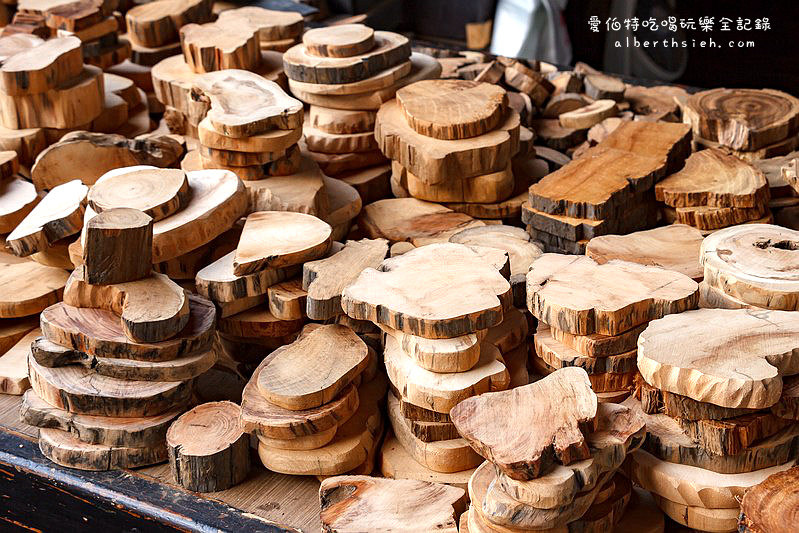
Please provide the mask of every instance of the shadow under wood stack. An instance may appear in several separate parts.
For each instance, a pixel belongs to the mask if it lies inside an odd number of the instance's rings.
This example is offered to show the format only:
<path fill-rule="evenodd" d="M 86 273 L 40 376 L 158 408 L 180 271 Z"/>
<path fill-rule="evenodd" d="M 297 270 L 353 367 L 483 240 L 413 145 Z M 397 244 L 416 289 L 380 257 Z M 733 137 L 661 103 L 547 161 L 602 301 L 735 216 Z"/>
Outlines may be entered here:
<path fill-rule="evenodd" d="M 640 400 L 631 397 L 624 404 L 646 415 L 647 437 L 640 451 L 633 452 L 630 471 L 633 481 L 652 493 L 658 506 L 673 520 L 684 526 L 702 531 L 725 532 L 738 531 L 739 514 L 750 493 L 757 491 L 757 485 L 782 476 L 798 460 L 799 424 L 797 366 L 799 339 L 799 319 L 796 312 L 757 309 L 698 309 L 668 316 L 651 322 L 640 336 L 638 346 L 638 365 L 640 376 L 636 392 Z M 748 518 L 753 508 L 742 509 Z M 735 249 L 732 254 L 739 257 L 743 251 Z M 763 520 L 754 512 L 755 523 Z M 755 225 L 738 228 L 759 228 Z"/>
<path fill-rule="evenodd" d="M 450 413 L 454 425 L 473 449 L 487 460 L 471 474 L 467 487 L 471 503 L 465 523 L 469 532 L 552 530 L 611 531 L 621 522 L 632 498 L 632 485 L 624 475 L 617 473 L 627 455 L 640 447 L 646 434 L 644 416 L 623 405 L 599 402 L 584 369 L 565 367 L 534 383 L 508 391 L 478 395 L 460 402 Z M 662 517 L 650 511 L 649 522 L 662 524 Z"/>
<path fill-rule="evenodd" d="M 25 396 L 20 416 L 29 424 L 40 427 L 39 438 L 41 452 L 57 464 L 87 470 L 136 467 L 166 461 L 166 428 L 192 402 L 193 380 L 213 366 L 218 356 L 213 349 L 215 310 L 210 301 L 188 293 L 165 275 L 152 272 L 153 218 L 140 210 L 124 208 L 110 208 L 89 219 L 83 234 L 83 264 L 74 269 L 64 287 L 64 301 L 47 307 L 40 316 L 42 335 L 32 343 L 27 367 L 32 388 Z M 173 207 L 152 207 L 149 211 L 156 219 Z"/>
<path fill-rule="evenodd" d="M 527 319 L 512 306 L 512 291 L 508 281 L 509 269 L 507 252 L 491 248 L 452 243 L 442 243 L 421 247 L 384 261 L 377 269 L 365 269 L 342 293 L 341 306 L 350 318 L 374 322 L 384 333 L 384 359 L 391 386 L 388 402 L 388 414 L 394 436 L 386 440 L 381 453 L 381 471 L 390 478 L 435 481 L 464 487 L 472 470 L 481 460 L 460 436 L 450 418 L 450 409 L 463 399 L 483 392 L 504 390 L 510 387 L 527 383 L 525 339 L 527 332 Z M 454 295 L 450 298 L 430 300 L 430 293 Z"/>
<path fill-rule="evenodd" d="M 690 151 L 690 128 L 682 123 L 633 121 L 622 123 L 598 145 L 587 150 L 583 155 L 543 178 L 529 188 L 529 202 L 522 206 L 522 219 L 533 238 L 544 243 L 548 251 L 572 254 L 582 254 L 589 239 L 601 235 L 624 234 L 654 226 L 658 219 L 654 190 L 657 181 L 682 167 Z"/>
<path fill-rule="evenodd" d="M 244 70 L 285 87 L 281 53 L 261 48 L 260 41 L 263 28 L 274 30 L 274 25 L 267 13 L 261 16 L 251 16 L 245 25 L 241 16 L 223 17 L 216 21 L 204 24 L 181 24 L 175 34 L 179 34 L 180 41 L 173 53 L 153 65 L 151 74 L 156 98 L 166 107 L 165 118 L 169 129 L 175 133 L 198 137 L 197 127 L 210 108 L 207 99 L 197 100 L 192 92 L 202 74 L 227 69 Z"/>

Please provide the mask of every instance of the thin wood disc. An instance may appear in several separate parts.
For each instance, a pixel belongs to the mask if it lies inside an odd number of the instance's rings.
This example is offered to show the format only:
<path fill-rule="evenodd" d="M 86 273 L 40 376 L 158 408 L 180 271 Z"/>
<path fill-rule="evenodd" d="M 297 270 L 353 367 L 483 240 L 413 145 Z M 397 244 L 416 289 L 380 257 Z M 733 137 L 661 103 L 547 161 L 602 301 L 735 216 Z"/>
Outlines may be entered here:
<path fill-rule="evenodd" d="M 32 262 L 12 263 L 0 264 L 0 318 L 13 318 L 34 315 L 60 300 L 68 275 L 66 270 L 42 265 Z"/>
<path fill-rule="evenodd" d="M 309 111 L 308 122 L 311 126 L 327 133 L 336 134 L 345 134 L 373 132 L 376 113 L 369 111 L 351 111 L 326 108 L 319 106 L 311 105 Z"/>
<path fill-rule="evenodd" d="M 361 55 L 370 51 L 375 44 L 375 31 L 362 24 L 343 24 L 307 30 L 302 39 L 306 51 L 310 54 L 322 57 L 333 57 L 346 58 Z"/>
<path fill-rule="evenodd" d="M 262 45 L 267 42 L 298 37 L 303 31 L 304 21 L 302 16 L 299 12 L 271 10 L 255 6 L 248 6 L 239 8 L 222 11 L 218 16 L 217 20 L 221 23 L 246 23 L 257 27 Z"/>
<path fill-rule="evenodd" d="M 94 184 L 88 194 L 88 202 L 97 213 L 120 207 L 137 209 L 152 217 L 154 221 L 162 220 L 185 207 L 190 195 L 190 189 L 186 173 L 179 169 L 143 169 L 130 172 L 104 176 Z"/>
<path fill-rule="evenodd" d="M 411 60 L 401 62 L 396 65 L 381 71 L 365 79 L 354 82 L 342 84 L 332 84 L 310 83 L 293 80 L 289 80 L 289 87 L 293 94 L 304 101 L 308 99 L 302 95 L 312 95 L 311 99 L 316 98 L 338 100 L 347 100 L 348 95 L 357 102 L 359 96 L 372 91 L 376 94 L 381 95 L 387 92 L 395 92 L 398 84 L 404 84 L 413 70 L 413 59 L 416 54 L 412 54 Z"/>
<path fill-rule="evenodd" d="M 5 233 L 10 233 L 31 211 L 40 200 L 35 187 L 32 183 L 20 178 L 15 178 L 6 180 L 0 180 L 0 232 Z"/>
<path fill-rule="evenodd" d="M 167 457 L 166 447 L 161 442 L 159 445 L 142 447 L 111 446 L 102 444 L 89 444 L 79 440 L 68 432 L 55 429 L 39 429 L 39 447 L 43 455 L 55 463 L 70 468 L 93 471 L 102 471 L 114 469 L 136 468 L 159 463 L 165 461 Z"/>

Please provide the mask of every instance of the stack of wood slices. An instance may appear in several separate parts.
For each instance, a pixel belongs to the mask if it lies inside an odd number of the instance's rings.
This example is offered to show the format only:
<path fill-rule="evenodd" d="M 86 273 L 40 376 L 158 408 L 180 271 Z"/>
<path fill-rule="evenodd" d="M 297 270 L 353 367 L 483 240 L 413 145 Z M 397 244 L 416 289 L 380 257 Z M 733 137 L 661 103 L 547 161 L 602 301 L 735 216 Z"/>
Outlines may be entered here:
<path fill-rule="evenodd" d="M 649 322 L 671 313 L 679 313 L 697 307 L 699 285 L 686 275 L 658 267 L 617 260 L 613 260 L 601 265 L 588 257 L 554 254 L 545 254 L 533 262 L 527 277 L 528 309 L 539 321 L 534 340 L 535 354 L 531 358 L 532 367 L 543 376 L 561 368 L 575 366 L 583 368 L 588 374 L 593 389 L 602 401 L 621 401 L 630 393 L 636 374 L 636 345 L 639 336 Z"/>
<path fill-rule="evenodd" d="M 462 486 L 481 459 L 459 434 L 450 417 L 450 410 L 462 400 L 481 393 L 509 389 L 514 374 L 518 384 L 526 384 L 525 358 L 523 344 L 527 331 L 527 319 L 512 304 L 507 253 L 499 249 L 452 243 L 426 245 L 384 261 L 378 269 L 367 268 L 342 292 L 341 305 L 350 318 L 374 322 L 384 333 L 384 360 L 392 391 L 388 398 L 388 415 L 394 434 L 383 446 L 381 467 L 384 474 L 392 477 L 434 481 Z"/>
<path fill-rule="evenodd" d="M 522 219 L 533 237 L 546 245 L 549 251 L 576 254 L 584 253 L 587 240 L 601 235 L 630 233 L 653 226 L 657 221 L 658 212 L 654 200 L 654 186 L 657 181 L 682 167 L 690 151 L 690 128 L 683 123 L 634 121 L 622 123 L 599 144 L 586 150 L 582 155 L 529 187 L 529 203 L 522 205 Z"/>
<path fill-rule="evenodd" d="M 219 14 L 217 21 L 225 24 L 229 22 L 237 26 L 248 25 L 258 28 L 260 49 L 268 51 L 284 52 L 298 43 L 303 32 L 304 22 L 302 15 L 294 11 L 276 11 L 254 6 L 248 6 L 243 8 L 227 9 Z"/>
<path fill-rule="evenodd" d="M 640 447 L 645 437 L 645 422 L 643 414 L 623 405 L 599 402 L 585 371 L 578 368 L 558 370 L 537 382 L 508 391 L 483 394 L 461 401 L 449 414 L 458 431 L 475 451 L 487 460 L 474 471 L 467 484 L 471 504 L 465 522 L 470 533 L 530 531 L 613 531 L 624 515 L 632 495 L 632 487 L 628 478 L 617 472 L 627 455 Z M 657 515 L 650 515 L 649 520 L 657 524 Z"/>
<path fill-rule="evenodd" d="M 424 54 L 411 54 L 409 39 L 394 33 L 374 30 L 361 24 L 346 24 L 310 30 L 304 34 L 302 41 L 284 54 L 284 66 L 292 93 L 310 106 L 304 129 L 304 141 L 309 154 L 327 175 L 341 178 L 362 189 L 378 189 L 365 195 L 368 202 L 389 196 L 389 170 L 374 135 L 377 110 L 383 102 L 393 99 L 398 89 L 414 81 L 437 77 L 440 71 L 438 62 Z"/>
<path fill-rule="evenodd" d="M 696 530 L 719 532 L 737 531 L 741 497 L 749 489 L 776 473 L 791 468 L 799 457 L 799 417 L 796 375 L 799 371 L 799 316 L 796 312 L 756 309 L 698 309 L 668 316 L 650 323 L 640 336 L 638 343 L 638 366 L 641 377 L 638 389 L 640 402 L 631 397 L 625 404 L 646 414 L 647 437 L 642 449 L 633 454 L 631 467 L 632 479 L 652 493 L 661 509 L 676 522 Z M 754 531 L 780 531 L 784 529 L 765 528 Z"/>
<path fill-rule="evenodd" d="M 251 17 L 248 23 L 243 23 L 241 17 L 229 17 L 205 24 L 191 23 L 173 26 L 174 39 L 179 35 L 179 42 L 170 56 L 157 62 L 152 68 L 151 73 L 156 98 L 165 106 L 165 118 L 167 126 L 175 133 L 198 137 L 198 126 L 212 105 L 208 98 L 198 97 L 193 91 L 201 74 L 228 69 L 246 70 L 255 73 L 258 77 L 285 85 L 285 77 L 282 70 L 282 53 L 263 49 L 260 45 L 261 28 L 273 28 L 268 11 L 267 16 Z M 154 4 L 147 4 L 139 7 L 147 7 Z M 160 0 L 171 2 L 175 0 Z"/>
<path fill-rule="evenodd" d="M 799 232 L 775 225 L 752 224 L 735 226 L 718 231 L 705 238 L 701 246 L 700 259 L 704 269 L 704 280 L 700 285 L 700 307 L 738 309 L 768 309 L 792 311 L 799 311 L 799 236 Z"/>
<path fill-rule="evenodd" d="M 104 70 L 125 60 L 130 56 L 131 46 L 127 41 L 119 39 L 119 22 L 114 13 L 118 2 L 106 0 L 101 1 L 85 0 L 78 1 L 58 3 L 44 12 L 45 23 L 52 33 L 59 37 L 72 36 L 77 37 L 82 43 L 83 58 L 86 63 L 96 66 Z"/>
<path fill-rule="evenodd" d="M 667 206 L 662 208 L 666 221 L 690 225 L 698 229 L 705 235 L 725 227 L 749 223 L 767 223 L 773 221 L 768 206 L 770 196 L 769 184 L 763 172 L 739 158 L 715 148 L 709 148 L 692 154 L 686 161 L 683 169 L 667 177 L 655 186 L 656 199 Z"/>
<path fill-rule="evenodd" d="M 139 210 L 113 207 L 90 218 L 83 234 L 84 244 L 83 265 L 76 267 L 66 282 L 62 301 L 43 310 L 40 317 L 42 335 L 31 344 L 28 367 L 31 389 L 23 400 L 22 419 L 39 428 L 39 445 L 43 454 L 58 464 L 88 470 L 135 467 L 164 461 L 167 456 L 165 433 L 170 422 L 183 412 L 192 398 L 193 380 L 214 365 L 217 357 L 213 349 L 215 310 L 211 302 L 187 292 L 169 278 L 152 270 L 153 218 Z"/>

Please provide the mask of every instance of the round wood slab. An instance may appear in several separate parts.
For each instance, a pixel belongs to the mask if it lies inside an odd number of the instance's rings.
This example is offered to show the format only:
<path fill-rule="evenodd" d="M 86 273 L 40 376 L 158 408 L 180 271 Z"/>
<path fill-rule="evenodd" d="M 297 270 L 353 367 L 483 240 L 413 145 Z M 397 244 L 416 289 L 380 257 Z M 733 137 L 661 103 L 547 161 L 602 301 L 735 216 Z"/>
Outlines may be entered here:
<path fill-rule="evenodd" d="M 190 189 L 186 173 L 179 169 L 153 169 L 134 170 L 126 173 L 107 175 L 97 181 L 90 190 L 88 196 L 89 205 L 98 213 L 115 208 L 130 208 L 139 210 L 152 217 L 154 221 L 162 220 L 183 208 L 189 200 Z"/>
<path fill-rule="evenodd" d="M 322 57 L 335 57 L 344 58 L 366 54 L 371 50 L 375 43 L 375 33 L 373 29 L 361 24 L 343 24 L 308 30 L 303 36 L 302 41 L 306 51 L 310 54 Z"/>

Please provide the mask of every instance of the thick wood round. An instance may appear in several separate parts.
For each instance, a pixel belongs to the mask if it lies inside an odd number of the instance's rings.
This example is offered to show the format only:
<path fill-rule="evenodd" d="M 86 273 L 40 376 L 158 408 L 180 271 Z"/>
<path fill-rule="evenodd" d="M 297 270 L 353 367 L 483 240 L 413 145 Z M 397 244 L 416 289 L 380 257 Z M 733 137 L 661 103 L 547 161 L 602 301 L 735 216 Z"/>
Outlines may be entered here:
<path fill-rule="evenodd" d="M 169 0 L 169 1 L 157 4 L 144 4 L 135 6 L 126 13 L 126 23 L 130 40 L 142 46 L 157 47 L 179 40 L 178 30 L 182 25 L 190 23 L 201 23 L 210 21 L 212 17 L 211 7 L 212 3 L 207 0 Z"/>
<path fill-rule="evenodd" d="M 243 481 L 249 472 L 250 466 L 249 435 L 242 430 L 239 419 L 241 410 L 239 406 L 231 402 L 222 401 L 202 404 L 183 414 L 172 423 L 166 435 L 171 471 L 176 482 L 189 490 L 200 492 L 209 492 L 225 490 Z"/>
<path fill-rule="evenodd" d="M 55 88 L 68 81 L 79 76 L 83 68 L 83 57 L 81 53 L 81 40 L 73 36 L 52 39 L 18 53 L 5 60 L 0 68 L 0 87 L 5 94 L 12 95 L 20 95 L 40 93 Z"/>
<path fill-rule="evenodd" d="M 411 128 L 425 136 L 446 140 L 464 139 L 479 136 L 496 128 L 502 120 L 507 106 L 506 91 L 497 85 L 463 80 L 426 80 L 409 85 L 398 90 L 396 96 L 398 104 Z"/>
<path fill-rule="evenodd" d="M 371 50 L 375 44 L 375 33 L 373 29 L 361 24 L 344 24 L 311 29 L 304 33 L 302 41 L 306 51 L 310 54 L 321 57 L 331 57 L 346 58 L 365 54 Z"/>
<path fill-rule="evenodd" d="M 238 138 L 230 137 L 224 134 L 213 126 L 209 117 L 205 117 L 198 125 L 198 137 L 202 145 L 215 149 L 245 152 L 275 152 L 288 150 L 299 141 L 302 136 L 302 128 L 286 130 L 276 129 L 261 134 Z"/>
<path fill-rule="evenodd" d="M 260 49 L 257 29 L 251 26 L 229 26 L 215 22 L 206 24 L 187 24 L 179 29 L 180 39 L 184 57 L 189 67 L 196 73 L 207 73 L 227 69 L 233 69 L 254 70 L 260 62 Z"/>
<path fill-rule="evenodd" d="M 133 281 L 150 275 L 152 271 L 152 219 L 140 211 L 126 208 L 112 208 L 91 218 L 85 226 L 83 254 L 85 280 L 89 283 L 101 285 Z"/>
<path fill-rule="evenodd" d="M 501 202 L 513 195 L 515 184 L 514 175 L 510 164 L 500 171 L 463 179 L 455 178 L 433 184 L 428 183 L 403 167 L 398 162 L 392 161 L 392 180 L 398 183 L 409 192 L 411 196 L 423 200 L 434 202 L 458 202 L 491 203 Z"/>
<path fill-rule="evenodd" d="M 405 85 L 410 82 L 409 75 L 413 70 L 413 57 L 419 54 L 413 54 L 410 60 L 401 62 L 390 68 L 381 71 L 372 76 L 356 82 L 341 84 L 327 84 L 303 82 L 290 79 L 289 86 L 293 94 L 305 101 L 307 100 L 302 95 L 312 95 L 317 98 L 331 98 L 335 100 L 337 96 L 344 100 L 350 100 L 346 97 L 351 97 L 353 102 L 371 91 L 376 96 L 396 91 L 398 85 Z"/>
<path fill-rule="evenodd" d="M 618 112 L 616 102 L 612 100 L 603 99 L 561 114 L 558 116 L 561 127 L 579 130 L 589 128 L 609 117 L 615 116 Z"/>
<path fill-rule="evenodd" d="M 137 170 L 106 176 L 95 183 L 88 194 L 88 202 L 97 213 L 116 208 L 130 208 L 139 210 L 152 217 L 154 222 L 161 220 L 184 208 L 189 199 L 189 184 L 185 172 L 179 169 L 154 169 Z"/>

